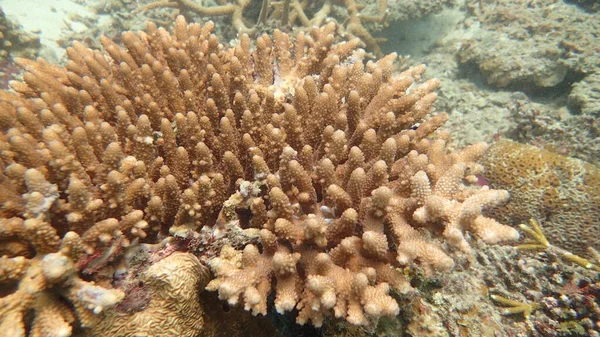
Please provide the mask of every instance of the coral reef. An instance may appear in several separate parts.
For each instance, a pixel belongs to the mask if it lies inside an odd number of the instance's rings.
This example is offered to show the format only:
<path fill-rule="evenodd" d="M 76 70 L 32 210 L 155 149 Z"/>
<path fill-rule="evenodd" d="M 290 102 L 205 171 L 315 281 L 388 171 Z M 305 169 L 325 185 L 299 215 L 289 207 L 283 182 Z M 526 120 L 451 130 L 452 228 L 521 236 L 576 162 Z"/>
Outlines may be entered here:
<path fill-rule="evenodd" d="M 541 2 L 515 1 L 493 1 L 466 2 L 470 12 L 463 22 L 463 28 L 453 35 L 460 34 L 460 38 L 444 42 L 448 51 L 441 51 L 446 60 L 449 52 L 458 57 L 460 67 L 451 66 L 447 71 L 459 71 L 458 79 L 466 77 L 474 86 L 472 103 L 480 105 L 480 96 L 497 96 L 502 93 L 490 93 L 484 83 L 495 89 L 506 90 L 513 100 L 494 108 L 497 121 L 464 104 L 458 108 L 469 113 L 464 119 L 455 119 L 457 127 L 481 118 L 491 121 L 500 126 L 498 131 L 517 141 L 543 147 L 553 148 L 560 152 L 594 163 L 600 155 L 600 129 L 597 117 L 599 113 L 598 92 L 599 52 L 600 45 L 596 37 L 600 32 L 595 15 L 565 1 L 554 0 Z M 455 96 L 468 97 L 461 89 Z M 462 47 L 457 51 L 452 49 L 458 42 Z M 445 70 L 434 68 L 438 74 Z M 444 85 L 446 91 L 450 86 Z"/>
<path fill-rule="evenodd" d="M 487 245 L 480 241 L 474 245 L 474 259 L 457 261 L 462 268 L 457 268 L 450 273 L 446 273 L 427 278 L 418 275 L 413 277 L 416 293 L 413 299 L 401 303 L 401 315 L 394 321 L 393 332 L 387 333 L 378 328 L 376 336 L 467 336 L 503 337 L 518 336 L 598 336 L 599 310 L 598 290 L 599 274 L 570 263 L 550 250 L 534 254 L 525 253 L 506 245 Z M 493 299 L 503 297 L 521 305 L 525 304 L 536 307 L 527 318 Z M 351 327 L 337 330 L 332 336 L 374 336 L 370 331 L 357 331 Z M 568 334 L 567 329 L 582 331 L 578 334 Z"/>
<path fill-rule="evenodd" d="M 414 42 L 410 53 L 419 53 L 423 45 L 418 40 L 436 39 L 421 57 L 408 60 L 407 64 L 426 63 L 429 69 L 425 76 L 435 75 L 441 83 L 435 108 L 450 113 L 450 121 L 444 125 L 452 134 L 455 144 L 462 145 L 482 141 L 490 142 L 503 136 L 524 143 L 546 148 L 596 164 L 600 155 L 600 126 L 598 117 L 597 40 L 593 37 L 600 34 L 599 25 L 585 23 L 593 21 L 593 15 L 562 1 L 535 2 L 532 6 L 537 9 L 528 9 L 524 1 L 465 1 L 450 10 L 445 10 L 440 14 L 416 21 L 412 26 L 391 27 L 395 33 L 401 31 L 410 38 L 397 34 L 397 44 L 407 39 Z M 564 79 L 553 87 L 547 88 L 527 82 L 534 72 L 543 73 L 546 62 L 562 65 L 568 70 Z M 483 54 L 487 63 L 502 64 L 503 69 L 497 69 L 498 79 L 515 79 L 509 85 L 501 87 L 493 83 L 487 86 L 488 76 L 480 68 Z M 431 33 L 417 39 L 409 28 L 418 25 L 425 26 Z M 556 59 L 547 60 L 543 55 L 552 50 L 560 50 Z M 515 20 L 495 21 L 499 14 L 510 16 Z M 398 50 L 396 45 L 383 44 L 383 50 Z M 519 39 L 510 34 L 517 31 Z"/>
<path fill-rule="evenodd" d="M 580 81 L 574 84 L 572 89 L 568 97 L 568 105 L 570 109 L 578 113 L 589 116 L 597 120 L 600 116 L 600 73 L 596 71 L 590 74 Z M 600 129 L 596 120 L 596 130 Z M 596 134 L 600 134 L 598 130 Z"/>
<path fill-rule="evenodd" d="M 505 192 L 465 187 L 463 179 L 473 182 L 481 168 L 472 161 L 485 151 L 485 145 L 478 144 L 449 156 L 442 139 L 432 141 L 423 139 L 446 119 L 443 114 L 420 125 L 415 132 L 397 124 L 391 132 L 382 129 L 385 112 L 391 124 L 398 114 L 392 105 L 379 110 L 380 117 L 369 118 L 370 109 L 381 98 L 384 91 L 381 86 L 366 107 L 363 131 L 354 128 L 349 115 L 339 114 L 335 120 L 331 111 L 354 111 L 352 94 L 353 88 L 362 89 L 358 76 L 347 77 L 345 86 L 331 83 L 333 91 L 328 95 L 328 83 L 323 86 L 323 93 L 311 95 L 328 101 L 317 102 L 314 108 L 334 105 L 328 97 L 346 97 L 338 109 L 329 108 L 322 112 L 306 110 L 300 112 L 298 101 L 308 92 L 304 84 L 295 88 L 289 105 L 283 104 L 282 128 L 275 135 L 258 138 L 273 139 L 283 132 L 290 147 L 278 145 L 281 155 L 268 161 L 256 156 L 252 158 L 253 174 L 244 176 L 243 167 L 236 164 L 231 170 L 240 172 L 239 189 L 225 204 L 223 219 L 240 225 L 261 228 L 262 253 L 256 245 L 246 246 L 242 252 L 225 246 L 219 258 L 209 262 L 217 278 L 209 283 L 208 289 L 219 291 L 220 297 L 235 305 L 242 297 L 246 308 L 256 314 L 265 314 L 272 278 L 277 279 L 275 306 L 280 313 L 296 308 L 301 309 L 297 321 L 304 324 L 309 320 L 318 327 L 332 308 L 336 317 L 346 318 L 352 324 L 369 324 L 371 319 L 397 310 L 386 295 L 388 282 L 396 291 L 406 291 L 406 281 L 389 266 L 407 265 L 414 261 L 429 273 L 451 268 L 454 263 L 445 252 L 422 236 L 418 228 L 441 232 L 450 244 L 467 253 L 471 250 L 462 233 L 467 229 L 489 243 L 518 238 L 516 231 L 483 216 L 481 210 L 504 202 L 508 196 Z M 424 70 L 420 67 L 388 79 L 391 90 L 402 82 Z M 321 136 L 312 134 L 311 119 L 320 119 L 323 126 L 329 123 Z M 335 66 L 341 77 L 354 71 L 356 63 Z M 428 93 L 437 82 L 431 81 L 414 89 Z M 367 303 L 370 295 L 383 300 L 379 303 L 361 308 L 360 303 Z M 303 62 L 285 65 L 291 72 L 300 73 Z M 384 154 L 388 145 L 392 146 L 393 159 L 386 159 Z M 395 261 L 388 256 L 391 246 L 397 246 Z M 378 288 L 368 286 L 370 278 L 378 281 Z M 373 71 L 387 66 L 379 61 L 378 65 L 372 64 Z M 405 116 L 419 112 L 418 102 L 415 111 L 404 111 Z M 260 148 L 272 151 L 273 143 Z M 408 98 L 405 93 L 393 94 L 388 95 Z M 313 82 L 309 77 L 298 77 L 303 81 Z M 305 273 L 306 281 L 299 278 L 300 273 Z M 351 137 L 346 136 L 347 130 L 354 131 Z M 309 132 L 304 137 L 299 131 Z"/>
<path fill-rule="evenodd" d="M 394 70 L 395 53 L 367 63 L 358 39 L 334 44 L 335 23 L 298 34 L 294 40 L 280 31 L 258 37 L 254 47 L 246 34 L 234 46 L 224 47 L 212 33 L 213 23 L 188 25 L 182 15 L 176 19 L 173 35 L 151 23 L 145 32 L 122 34 L 124 49 L 108 38 L 101 39 L 105 54 L 76 43 L 66 51 L 69 59 L 64 68 L 43 61 L 16 60 L 26 71 L 22 82 L 11 82 L 14 92 L 0 91 L 0 188 L 2 243 L 1 284 L 9 290 L 2 294 L 4 324 L 23 321 L 23 313 L 33 311 L 32 333 L 54 324 L 52 333 L 68 335 L 74 325 L 104 335 L 128 335 L 139 329 L 191 337 L 202 328 L 196 288 L 206 282 L 205 270 L 195 256 L 173 250 L 208 251 L 202 238 L 208 233 L 211 241 L 224 239 L 237 229 L 261 240 L 242 248 L 225 245 L 217 258 L 205 257 L 216 276 L 207 286 L 232 305 L 242 300 L 246 310 L 265 315 L 270 292 L 275 292 L 275 309 L 281 313 L 298 309 L 297 322 L 319 326 L 331 315 L 357 325 L 369 325 L 382 316 L 396 316 L 400 307 L 389 291 L 408 293 L 411 287 L 401 267 L 421 269 L 428 275 L 454 267 L 454 256 L 472 255 L 469 234 L 489 243 L 518 239 L 517 231 L 486 216 L 486 211 L 507 201 L 509 193 L 476 184 L 483 167 L 476 163 L 488 147 L 482 142 L 453 152 L 448 147 L 449 134 L 435 131 L 446 121 L 446 113 L 430 117 L 439 80 L 417 83 L 426 67 L 416 66 L 397 74 Z M 124 267 L 130 280 L 136 279 L 131 270 L 136 250 L 168 256 L 138 270 L 148 296 L 116 282 Z M 178 321 L 154 328 L 156 314 L 172 316 Z M 132 312 L 121 313 L 113 306 L 122 300 L 121 306 L 137 308 Z M 51 313 L 63 320 L 47 320 Z M 96 325 L 102 317 L 107 324 Z"/>
<path fill-rule="evenodd" d="M 467 14 L 463 7 L 458 6 L 451 9 L 445 9 L 441 13 L 423 18 L 401 26 L 391 32 L 402 31 L 406 36 L 396 35 L 396 43 L 392 47 L 396 49 L 409 45 L 413 47 L 404 52 L 413 55 L 407 62 L 408 66 L 418 63 L 427 63 L 428 70 L 424 75 L 425 79 L 434 76 L 439 79 L 441 84 L 438 90 L 438 98 L 434 106 L 437 110 L 447 111 L 450 117 L 444 128 L 453 135 L 453 143 L 458 146 L 462 146 L 482 141 L 491 142 L 498 133 L 504 132 L 514 124 L 510 116 L 511 109 L 516 99 L 526 96 L 522 93 L 497 90 L 491 90 L 483 84 L 477 70 L 461 64 L 457 55 L 466 38 L 479 35 L 481 29 L 474 18 Z M 419 42 L 429 39 L 429 44 Z M 386 43 L 384 50 L 389 48 Z M 389 41 L 395 41 L 391 37 Z"/>
<path fill-rule="evenodd" d="M 522 312 L 527 319 L 533 310 L 542 309 L 542 313 L 536 317 L 532 325 L 543 336 L 568 335 L 580 335 L 599 336 L 598 329 L 600 314 L 598 271 L 600 271 L 600 253 L 591 247 L 588 247 L 592 259 L 584 258 L 557 246 L 548 241 L 540 223 L 531 218 L 529 226 L 521 223 L 520 227 L 530 239 L 516 248 L 523 251 L 532 250 L 543 252 L 553 259 L 553 264 L 561 267 L 560 273 L 552 274 L 552 282 L 545 282 L 542 289 L 543 295 L 539 302 L 528 303 L 516 301 L 493 295 L 494 299 L 506 305 L 510 305 L 509 313 Z M 569 268 L 559 262 L 571 262 L 582 268 L 566 274 Z M 596 273 L 586 273 L 583 268 Z M 566 276 L 570 279 L 564 279 L 562 275 Z"/>
<path fill-rule="evenodd" d="M 506 118 L 510 118 L 514 123 L 503 135 L 513 140 L 531 145 L 564 155 L 574 157 L 598 165 L 600 156 L 600 120 L 593 115 L 587 114 L 572 114 L 566 106 L 549 105 L 536 103 L 521 93 L 513 95 L 514 99 L 508 106 L 509 114 Z M 569 104 L 586 104 L 594 105 L 593 87 L 587 85 L 587 80 L 595 77 L 591 75 L 584 80 L 575 84 L 568 100 Z"/>
<path fill-rule="evenodd" d="M 475 63 L 488 84 L 497 87 L 511 87 L 523 90 L 552 87 L 561 83 L 569 76 L 590 74 L 597 71 L 598 53 L 594 50 L 599 46 L 595 36 L 600 28 L 592 14 L 584 12 L 573 6 L 569 6 L 558 0 L 539 2 L 501 0 L 487 3 L 483 7 L 483 11 L 477 10 L 477 18 L 485 30 L 473 40 L 464 44 L 459 56 L 462 63 Z"/>
<path fill-rule="evenodd" d="M 557 336 L 572 336 L 564 330 L 570 326 L 578 326 L 585 332 L 573 336 L 598 336 L 598 325 L 600 313 L 597 309 L 599 303 L 597 290 L 600 279 L 596 271 L 588 270 L 572 264 L 551 250 L 536 254 L 528 254 L 503 246 L 486 246 L 478 250 L 477 261 L 464 276 L 468 284 L 474 280 L 483 281 L 484 288 L 480 296 L 501 297 L 508 299 L 526 309 L 535 308 L 526 319 L 521 313 L 512 313 L 512 307 L 504 309 L 504 319 L 498 319 L 497 312 L 490 313 L 490 318 L 503 325 L 501 329 L 508 335 L 519 335 L 518 330 L 524 335 Z M 459 293 L 447 285 L 441 292 Z M 490 299 L 481 298 L 481 301 L 490 302 Z M 503 306 L 494 300 L 493 303 Z M 474 315 L 485 315 L 485 312 Z"/>
<path fill-rule="evenodd" d="M 600 4 L 598 4 L 598 2 L 591 0 L 568 0 L 565 2 L 576 4 L 587 10 L 591 12 L 597 12 L 600 8 Z"/>
<path fill-rule="evenodd" d="M 598 214 L 600 214 L 600 172 L 598 168 L 588 163 L 527 145 L 505 140 L 501 140 L 491 146 L 481 161 L 486 168 L 485 175 L 492 187 L 507 189 L 512 195 L 509 203 L 492 211 L 498 219 L 511 223 L 527 222 L 529 218 L 542 219 L 544 230 L 549 240 L 556 245 L 578 254 L 585 255 L 585 248 L 589 246 L 599 249 L 600 226 Z"/>
<path fill-rule="evenodd" d="M 134 12 L 138 5 L 136 0 L 108 0 L 104 1 L 72 0 L 82 6 L 86 6 L 96 14 L 94 15 L 82 15 L 76 12 L 68 15 L 70 26 L 84 27 L 77 29 L 70 29 L 63 31 L 60 37 L 57 41 L 60 47 L 65 49 L 71 46 L 73 41 L 79 41 L 89 48 L 99 49 L 103 47 L 100 42 L 100 36 L 105 36 L 118 43 L 121 42 L 120 38 L 122 31 L 135 31 L 142 30 L 146 27 L 147 18 L 137 15 Z"/>

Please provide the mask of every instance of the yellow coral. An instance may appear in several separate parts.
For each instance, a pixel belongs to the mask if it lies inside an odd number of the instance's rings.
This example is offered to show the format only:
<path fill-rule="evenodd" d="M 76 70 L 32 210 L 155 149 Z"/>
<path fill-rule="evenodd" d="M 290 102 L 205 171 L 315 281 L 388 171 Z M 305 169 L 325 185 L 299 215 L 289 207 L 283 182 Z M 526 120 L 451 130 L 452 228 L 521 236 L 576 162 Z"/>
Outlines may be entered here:
<path fill-rule="evenodd" d="M 541 306 L 537 303 L 529 303 L 516 301 L 499 295 L 490 295 L 493 300 L 506 307 L 507 307 L 503 313 L 507 315 L 522 314 L 526 319 L 536 310 Z"/>
<path fill-rule="evenodd" d="M 530 238 L 522 244 L 517 246 L 518 249 L 525 250 L 534 250 L 551 251 L 559 255 L 566 260 L 574 263 L 584 268 L 600 271 L 600 256 L 597 251 L 590 247 L 587 248 L 596 261 L 592 261 L 561 248 L 550 244 L 542 230 L 540 223 L 534 219 L 530 219 L 530 226 L 521 223 L 520 227 Z"/>

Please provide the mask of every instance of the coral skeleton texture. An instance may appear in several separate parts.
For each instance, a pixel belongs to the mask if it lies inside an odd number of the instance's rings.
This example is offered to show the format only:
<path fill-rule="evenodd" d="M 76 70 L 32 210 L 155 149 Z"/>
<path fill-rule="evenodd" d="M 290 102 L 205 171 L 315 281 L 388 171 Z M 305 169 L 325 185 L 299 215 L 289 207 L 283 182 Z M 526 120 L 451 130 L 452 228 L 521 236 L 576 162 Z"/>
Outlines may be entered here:
<path fill-rule="evenodd" d="M 488 146 L 479 143 L 453 152 L 447 146 L 449 134 L 436 131 L 448 117 L 443 113 L 430 117 L 438 80 L 417 83 L 426 66 L 417 66 L 398 73 L 394 67 L 395 53 L 367 63 L 357 40 L 334 44 L 335 23 L 292 37 L 279 31 L 252 41 L 244 34 L 231 47 L 223 46 L 211 32 L 213 24 L 188 24 L 179 16 L 172 34 L 150 23 L 146 32 L 122 34 L 123 47 L 103 37 L 104 53 L 76 43 L 67 52 L 69 59 L 64 69 L 41 60 L 17 60 L 27 70 L 22 82 L 11 83 L 14 92 L 0 92 L 0 222 L 0 284 L 7 290 L 0 299 L 0 328 L 11 336 L 25 336 L 24 324 L 31 323 L 30 336 L 69 336 L 74 326 L 106 336 L 127 336 L 138 330 L 157 336 L 194 336 L 201 328 L 202 309 L 197 300 L 197 287 L 207 283 L 207 271 L 190 249 L 167 240 L 184 241 L 208 230 L 217 241 L 226 237 L 232 226 L 257 235 L 260 240 L 240 250 L 226 244 L 217 257 L 207 257 L 215 278 L 206 286 L 232 305 L 240 302 L 254 314 L 266 314 L 269 294 L 275 292 L 275 308 L 279 313 L 298 309 L 297 323 L 319 326 L 331 315 L 357 325 L 369 325 L 380 317 L 397 315 L 400 307 L 389 292 L 407 293 L 411 288 L 401 268 L 416 267 L 431 273 L 453 268 L 453 250 L 470 253 L 468 232 L 488 243 L 518 239 L 518 232 L 485 216 L 484 210 L 506 202 L 509 193 L 476 185 L 482 166 L 476 163 Z M 122 290 L 116 278 L 131 274 L 141 251 L 149 255 L 139 275 L 150 298 L 136 307 L 132 292 Z M 167 316 L 176 321 L 152 329 Z M 120 312 L 127 302 L 134 312 Z"/>
<path fill-rule="evenodd" d="M 506 140 L 501 140 L 493 145 L 482 159 L 482 163 L 486 168 L 486 176 L 492 185 L 508 189 L 512 197 L 509 203 L 493 211 L 497 218 L 509 222 L 526 223 L 529 218 L 542 219 L 543 229 L 551 243 L 574 253 L 588 256 L 587 247 L 600 249 L 600 186 L 600 168 L 582 160 L 564 156 L 532 146 Z"/>
<path fill-rule="evenodd" d="M 209 270 L 191 253 L 176 252 L 152 265 L 142 273 L 141 280 L 152 296 L 144 311 L 122 312 L 110 311 L 102 314 L 100 322 L 93 329 L 93 336 L 109 337 L 158 336 L 170 336 L 195 337 L 201 332 L 204 323 L 202 315 L 203 311 L 199 297 L 200 291 L 206 284 L 209 278 Z M 160 317 L 169 319 L 156 319 Z"/>

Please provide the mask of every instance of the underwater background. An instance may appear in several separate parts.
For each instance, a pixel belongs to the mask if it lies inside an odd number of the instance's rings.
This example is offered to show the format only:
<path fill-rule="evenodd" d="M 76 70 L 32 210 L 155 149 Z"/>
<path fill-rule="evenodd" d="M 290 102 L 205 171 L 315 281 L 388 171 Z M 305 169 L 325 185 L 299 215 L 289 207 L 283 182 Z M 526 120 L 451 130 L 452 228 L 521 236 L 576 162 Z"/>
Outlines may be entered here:
<path fill-rule="evenodd" d="M 600 336 L 600 27 L 600 2 L 591 0 L 0 0 L 0 190 L 0 336 Z M 362 113 L 352 116 L 354 98 Z M 84 128 L 87 148 L 78 143 Z"/>

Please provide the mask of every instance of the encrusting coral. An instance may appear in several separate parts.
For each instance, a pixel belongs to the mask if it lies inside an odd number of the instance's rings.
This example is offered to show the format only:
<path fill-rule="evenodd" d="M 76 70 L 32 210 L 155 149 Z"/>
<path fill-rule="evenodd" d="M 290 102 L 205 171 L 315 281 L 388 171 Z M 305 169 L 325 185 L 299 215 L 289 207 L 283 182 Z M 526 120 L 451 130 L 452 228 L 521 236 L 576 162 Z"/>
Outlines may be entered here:
<path fill-rule="evenodd" d="M 131 266 L 132 251 L 179 250 L 163 239 L 169 235 L 184 241 L 208 230 L 216 241 L 227 236 L 233 226 L 259 233 L 260 243 L 238 250 L 226 245 L 217 257 L 207 257 L 216 277 L 206 286 L 231 303 L 244 302 L 245 309 L 265 315 L 273 283 L 277 312 L 299 309 L 297 321 L 318 326 L 331 314 L 357 325 L 368 325 L 381 316 L 396 315 L 400 308 L 389 291 L 408 292 L 411 287 L 398 267 L 417 266 L 429 273 L 454 266 L 448 245 L 468 254 L 471 248 L 464 234 L 469 232 L 489 243 L 518 238 L 518 232 L 485 216 L 484 210 L 507 201 L 508 193 L 475 184 L 483 168 L 475 162 L 487 148 L 481 143 L 453 152 L 447 148 L 448 134 L 435 131 L 447 120 L 446 113 L 429 118 L 438 80 L 416 84 L 426 67 L 420 66 L 395 74 L 393 54 L 365 63 L 358 39 L 334 44 L 335 23 L 297 35 L 294 42 L 283 32 L 260 36 L 254 46 L 245 34 L 232 47 L 224 47 L 211 32 L 213 25 L 187 24 L 182 16 L 177 18 L 173 34 L 150 23 L 146 32 L 122 33 L 123 49 L 104 37 L 105 54 L 76 43 L 66 51 L 70 59 L 63 68 L 39 61 L 17 60 L 27 70 L 22 82 L 12 82 L 13 92 L 0 92 L 0 182 L 2 258 L 0 283 L 8 289 L 16 283 L 16 290 L 2 295 L 3 322 L 24 322 L 21 313 L 34 309 L 32 332 L 42 329 L 67 336 L 77 317 L 80 328 L 93 328 L 98 317 L 111 317 L 117 323 L 96 328 L 104 335 L 118 335 L 123 324 L 146 326 L 168 314 L 181 318 L 182 330 L 170 330 L 161 336 L 193 335 L 201 323 L 187 324 L 202 309 L 179 298 L 197 295 L 187 287 L 205 281 L 201 267 L 193 256 L 180 253 L 158 260 L 141 274 L 154 298 L 126 318 L 109 308 L 124 297 L 116 279 L 122 266 Z M 186 280 L 191 283 L 166 297 L 165 292 Z M 194 312 L 183 318 L 172 312 L 183 308 Z M 164 300 L 178 302 L 165 304 L 158 310 L 154 302 Z M 48 274 L 44 268 L 49 264 L 61 267 Z M 81 298 L 91 288 L 96 298 Z M 79 273 L 98 283 L 80 281 Z M 33 288 L 29 283 L 39 279 L 42 285 Z M 50 315 L 64 319 L 48 321 Z M 167 276 L 163 270 L 176 270 Z"/>

